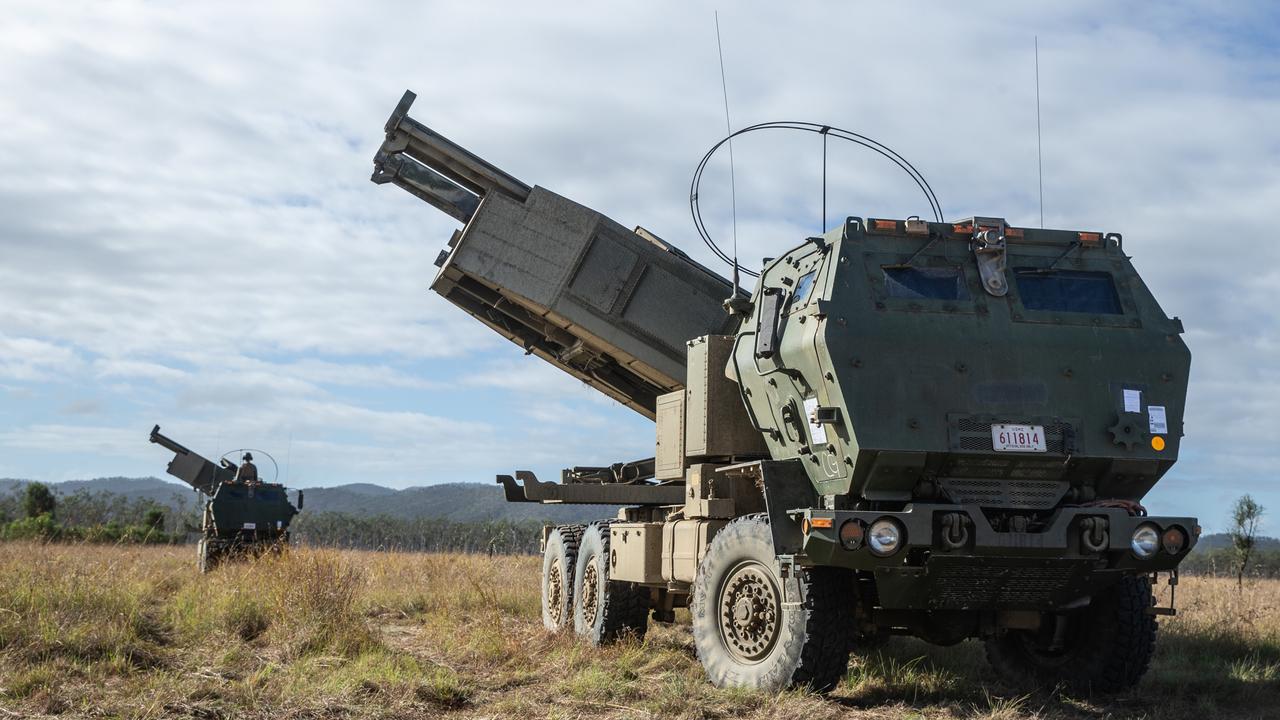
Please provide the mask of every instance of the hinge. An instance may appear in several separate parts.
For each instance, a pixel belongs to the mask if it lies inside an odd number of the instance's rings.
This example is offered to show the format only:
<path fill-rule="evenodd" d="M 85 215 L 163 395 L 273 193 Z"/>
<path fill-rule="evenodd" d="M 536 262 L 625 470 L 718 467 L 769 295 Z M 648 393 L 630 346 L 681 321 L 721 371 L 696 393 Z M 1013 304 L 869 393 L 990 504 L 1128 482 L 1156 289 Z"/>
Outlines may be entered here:
<path fill-rule="evenodd" d="M 972 221 L 972 237 L 970 245 L 974 253 L 983 288 L 988 294 L 997 297 L 1006 296 L 1008 289 L 1005 273 L 1007 264 L 1006 257 L 1006 224 L 1003 218 L 974 217 Z"/>

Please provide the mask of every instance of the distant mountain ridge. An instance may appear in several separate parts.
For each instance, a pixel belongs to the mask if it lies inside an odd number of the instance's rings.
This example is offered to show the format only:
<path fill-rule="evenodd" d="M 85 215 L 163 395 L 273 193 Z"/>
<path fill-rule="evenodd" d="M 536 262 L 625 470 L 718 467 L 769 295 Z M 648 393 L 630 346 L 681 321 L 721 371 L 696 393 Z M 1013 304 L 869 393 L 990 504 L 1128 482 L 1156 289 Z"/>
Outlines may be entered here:
<path fill-rule="evenodd" d="M 1203 550 L 1210 550 L 1228 548 L 1232 547 L 1231 537 L 1225 533 L 1214 533 L 1201 536 L 1196 549 Z M 1280 550 L 1280 538 L 1276 538 L 1259 535 L 1256 539 L 1256 550 Z"/>
<path fill-rule="evenodd" d="M 582 522 L 616 515 L 617 508 L 612 506 L 550 505 L 506 502 L 500 486 L 476 483 L 449 483 L 398 490 L 368 483 L 357 483 L 333 487 L 304 488 L 304 513 L 335 512 L 367 517 L 382 515 L 405 519 L 421 517 L 443 518 L 456 522 L 473 522 L 487 520 L 544 520 L 561 523 Z M 138 478 L 115 477 L 47 483 L 58 495 L 68 495 L 80 491 L 114 493 L 130 499 L 144 499 L 172 507 L 180 498 L 188 498 L 195 493 L 188 485 L 152 477 Z M 0 479 L 0 494 L 7 494 L 29 481 L 14 479 Z"/>
<path fill-rule="evenodd" d="M 196 492 L 189 486 L 182 483 L 165 481 L 154 477 L 135 478 L 115 477 L 108 477 L 88 480 L 75 480 L 56 483 L 44 483 L 60 495 L 70 495 L 78 491 L 97 492 L 110 492 L 132 500 L 147 500 L 165 505 L 174 505 L 177 497 L 185 499 Z M 0 480 L 0 494 L 7 494 L 31 481 L 17 479 L 5 478 Z"/>

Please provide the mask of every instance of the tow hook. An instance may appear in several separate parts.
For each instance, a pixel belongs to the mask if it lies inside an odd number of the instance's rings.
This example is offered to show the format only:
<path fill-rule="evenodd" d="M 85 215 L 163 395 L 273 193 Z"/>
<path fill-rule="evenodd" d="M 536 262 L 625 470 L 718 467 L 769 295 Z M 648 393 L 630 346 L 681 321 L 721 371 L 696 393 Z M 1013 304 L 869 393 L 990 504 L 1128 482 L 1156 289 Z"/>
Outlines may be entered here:
<path fill-rule="evenodd" d="M 1170 588 L 1169 607 L 1160 607 L 1153 605 L 1145 610 L 1147 614 L 1157 616 L 1175 616 L 1177 613 L 1175 605 L 1175 595 L 1179 577 L 1177 568 L 1171 570 L 1168 582 Z M 1152 578 L 1152 585 L 1158 584 L 1159 573 L 1153 573 Z"/>
<path fill-rule="evenodd" d="M 1080 523 L 1081 533 L 1081 542 L 1085 549 L 1091 552 L 1101 552 L 1109 547 L 1108 528 L 1108 522 L 1106 518 L 1098 517 L 1087 517 L 1082 519 Z"/>
<path fill-rule="evenodd" d="M 942 531 L 942 540 L 945 547 L 950 550 L 960 549 L 967 545 L 969 538 L 969 519 L 962 513 L 952 512 L 943 515 L 941 519 Z"/>

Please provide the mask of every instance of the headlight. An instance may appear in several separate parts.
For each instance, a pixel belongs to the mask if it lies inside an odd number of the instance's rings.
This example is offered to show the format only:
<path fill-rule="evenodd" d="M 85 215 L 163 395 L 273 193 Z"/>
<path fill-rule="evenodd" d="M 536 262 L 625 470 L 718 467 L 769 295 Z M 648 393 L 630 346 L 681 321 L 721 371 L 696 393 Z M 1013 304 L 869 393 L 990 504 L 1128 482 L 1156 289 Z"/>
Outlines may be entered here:
<path fill-rule="evenodd" d="M 1180 527 L 1174 526 L 1165 530 L 1161 537 L 1161 545 L 1164 551 L 1172 555 L 1177 555 L 1186 547 L 1187 541 L 1187 535 Z"/>
<path fill-rule="evenodd" d="M 888 556 L 894 554 L 901 546 L 904 533 L 899 524 L 892 519 L 882 518 L 871 525 L 867 535 L 867 544 L 873 553 L 880 556 Z"/>
<path fill-rule="evenodd" d="M 1131 549 L 1136 556 L 1142 559 L 1151 558 L 1157 551 L 1160 540 L 1160 535 L 1155 526 L 1148 524 L 1144 524 L 1135 529 L 1131 541 Z"/>

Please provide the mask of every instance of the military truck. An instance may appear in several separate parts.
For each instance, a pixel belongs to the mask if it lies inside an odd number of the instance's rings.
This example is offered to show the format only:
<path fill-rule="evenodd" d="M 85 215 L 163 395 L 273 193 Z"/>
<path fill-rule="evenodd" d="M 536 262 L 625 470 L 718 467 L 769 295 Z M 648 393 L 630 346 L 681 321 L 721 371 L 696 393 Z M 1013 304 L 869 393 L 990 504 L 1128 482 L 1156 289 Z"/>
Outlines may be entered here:
<path fill-rule="evenodd" d="M 157 424 L 150 433 L 150 442 L 158 444 L 175 454 L 167 467 L 167 473 L 192 486 L 203 498 L 201 537 L 197 545 L 197 567 L 202 573 L 211 571 L 224 560 L 257 556 L 267 552 L 280 553 L 289 543 L 289 525 L 292 519 L 303 507 L 303 492 L 298 490 L 296 507 L 288 500 L 286 488 L 280 483 L 238 480 L 239 466 L 225 457 L 214 463 L 162 434 Z"/>
<path fill-rule="evenodd" d="M 750 297 L 644 228 L 631 229 L 543 188 L 528 186 L 407 116 L 414 94 L 406 93 L 387 123 L 372 180 L 400 186 L 464 223 L 440 256 L 432 289 L 515 343 L 656 422 L 654 458 L 566 469 L 557 484 L 525 471 L 498 477 L 510 502 L 625 504 L 613 520 L 547 528 L 543 542 L 542 607 L 548 630 L 572 630 L 596 644 L 645 631 L 649 621 L 670 622 L 687 606 L 698 656 L 715 686 L 832 688 L 845 675 L 849 656 L 901 634 L 944 645 L 980 638 L 993 667 L 1017 682 L 1113 692 L 1134 685 L 1149 667 L 1159 617 L 1176 611 L 1154 603 L 1152 584 L 1163 572 L 1171 584 L 1200 531 L 1195 518 L 1151 516 L 1139 502 L 1174 463 L 1180 448 L 1190 358 L 1178 319 L 1167 317 L 1130 262 L 1119 234 L 1015 227 L 997 216 L 948 222 L 854 217 L 765 261 Z"/>

